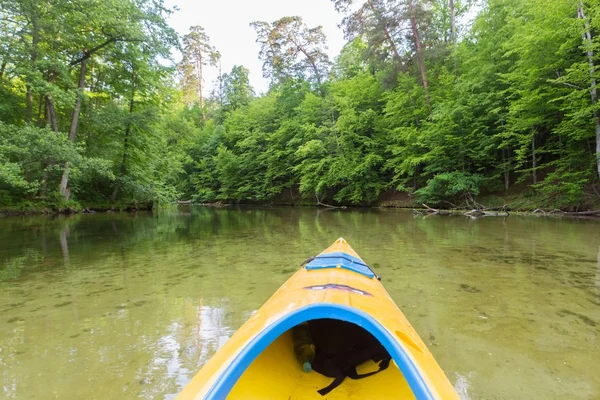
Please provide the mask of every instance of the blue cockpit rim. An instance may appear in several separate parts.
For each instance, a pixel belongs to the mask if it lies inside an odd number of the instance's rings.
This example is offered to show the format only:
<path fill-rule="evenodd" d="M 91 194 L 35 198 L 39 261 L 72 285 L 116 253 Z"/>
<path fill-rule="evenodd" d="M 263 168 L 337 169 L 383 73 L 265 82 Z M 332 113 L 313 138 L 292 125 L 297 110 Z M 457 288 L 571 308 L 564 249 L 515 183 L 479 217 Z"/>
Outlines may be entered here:
<path fill-rule="evenodd" d="M 331 303 L 318 303 L 303 307 L 288 314 L 266 328 L 258 334 L 247 344 L 227 367 L 208 392 L 205 398 L 209 400 L 225 399 L 240 377 L 257 357 L 275 340 L 281 335 L 293 327 L 303 322 L 325 318 L 336 319 L 353 323 L 367 330 L 384 346 L 403 374 L 417 400 L 434 399 L 432 393 L 410 357 L 389 331 L 372 317 L 362 311 L 348 306 Z"/>

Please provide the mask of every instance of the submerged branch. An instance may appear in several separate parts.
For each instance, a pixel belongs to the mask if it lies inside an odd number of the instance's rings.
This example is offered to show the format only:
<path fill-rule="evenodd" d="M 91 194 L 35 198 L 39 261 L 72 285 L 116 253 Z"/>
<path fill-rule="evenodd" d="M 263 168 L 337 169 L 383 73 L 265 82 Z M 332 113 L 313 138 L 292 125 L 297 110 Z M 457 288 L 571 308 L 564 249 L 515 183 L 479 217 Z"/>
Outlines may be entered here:
<path fill-rule="evenodd" d="M 324 203 L 323 204 L 316 193 L 315 192 L 315 197 L 317 201 L 317 205 L 325 207 L 332 209 L 344 209 L 348 207 L 344 206 L 335 206 Z"/>

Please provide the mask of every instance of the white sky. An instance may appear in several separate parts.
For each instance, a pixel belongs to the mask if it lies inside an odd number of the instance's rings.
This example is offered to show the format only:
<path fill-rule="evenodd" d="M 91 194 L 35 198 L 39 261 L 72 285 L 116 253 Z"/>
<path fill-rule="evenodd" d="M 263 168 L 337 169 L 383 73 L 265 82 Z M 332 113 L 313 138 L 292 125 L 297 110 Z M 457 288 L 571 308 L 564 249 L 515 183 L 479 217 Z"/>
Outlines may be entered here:
<path fill-rule="evenodd" d="M 306 24 L 310 27 L 321 25 L 328 40 L 328 53 L 331 59 L 337 56 L 345 43 L 342 30 L 338 26 L 343 17 L 335 11 L 332 0 L 166 0 L 167 6 L 180 8 L 169 19 L 170 24 L 181 36 L 187 33 L 190 26 L 197 25 L 204 27 L 213 45 L 221 52 L 223 73 L 229 72 L 234 65 L 243 65 L 250 70 L 250 80 L 257 94 L 268 90 L 268 82 L 262 76 L 262 63 L 258 58 L 259 47 L 256 43 L 255 31 L 248 25 L 254 21 L 263 21 L 272 22 L 284 16 L 301 16 Z M 213 82 L 218 77 L 218 70 L 212 69 L 205 73 L 207 90 L 204 95 L 208 95 Z"/>

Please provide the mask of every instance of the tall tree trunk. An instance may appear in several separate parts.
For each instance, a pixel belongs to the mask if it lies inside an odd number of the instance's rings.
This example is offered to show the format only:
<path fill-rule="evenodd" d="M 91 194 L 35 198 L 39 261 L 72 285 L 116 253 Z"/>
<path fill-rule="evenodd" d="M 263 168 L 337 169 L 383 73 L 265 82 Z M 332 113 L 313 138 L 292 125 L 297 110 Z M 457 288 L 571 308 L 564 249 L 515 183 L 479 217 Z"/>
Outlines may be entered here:
<path fill-rule="evenodd" d="M 319 88 L 319 90 L 322 96 L 324 96 L 324 92 L 322 88 L 321 74 L 320 73 L 313 57 L 310 56 L 303 46 L 300 45 L 290 37 L 291 42 L 292 42 L 301 53 L 303 53 L 311 65 L 315 74 Z"/>
<path fill-rule="evenodd" d="M 54 133 L 58 134 L 59 129 L 58 124 L 56 113 L 53 101 L 51 96 L 48 94 L 41 97 L 40 100 L 44 100 L 45 117 L 45 121 L 46 125 L 50 125 Z M 49 167 L 55 163 L 54 160 L 49 160 L 48 165 L 45 165 L 44 170 L 42 177 L 40 181 L 38 194 L 40 197 L 44 197 L 46 193 L 47 186 L 47 182 L 49 177 Z M 56 76 L 53 72 L 49 72 L 48 77 L 48 82 L 51 83 L 53 82 Z"/>
<path fill-rule="evenodd" d="M 430 100 L 426 70 L 423 51 L 417 24 L 413 1 L 409 0 L 408 5 L 410 15 L 410 19 L 413 38 L 415 42 L 416 49 L 418 61 L 419 64 L 423 87 L 425 92 L 427 105 L 430 112 L 431 108 Z"/>
<path fill-rule="evenodd" d="M 38 104 L 38 109 L 36 119 L 37 124 L 39 127 L 43 127 L 44 123 L 42 119 L 42 113 L 43 109 L 45 112 L 45 96 L 40 94 Z"/>
<path fill-rule="evenodd" d="M 40 38 L 40 33 L 38 21 L 34 11 L 33 15 L 31 19 L 32 29 L 32 45 L 30 57 L 30 72 L 31 74 L 36 67 L 35 63 L 36 64 L 38 56 L 38 49 Z M 33 94 L 31 84 L 31 77 L 27 77 L 26 92 L 26 102 L 25 119 L 25 123 L 29 124 L 32 122 L 33 114 Z"/>
<path fill-rule="evenodd" d="M 56 121 L 56 117 L 53 103 L 49 96 L 44 96 L 45 100 L 45 104 L 46 124 L 51 126 L 53 131 L 58 134 L 58 126 Z M 44 166 L 44 171 L 41 178 L 39 182 L 39 187 L 38 196 L 43 198 L 45 196 L 47 188 L 47 183 L 49 176 L 49 167 L 54 164 L 54 160 L 50 160 L 47 165 Z"/>
<path fill-rule="evenodd" d="M 456 41 L 456 28 L 455 13 L 455 9 L 454 0 L 449 0 L 450 17 L 451 23 L 451 41 L 454 42 Z"/>
<path fill-rule="evenodd" d="M 4 6 L 0 6 L 0 13 L 2 16 L 3 36 L 8 39 L 9 35 L 10 29 L 8 25 L 8 18 L 7 13 Z M 3 59 L 0 65 L 0 81 L 2 81 L 7 65 L 7 59 L 10 59 L 11 51 L 11 47 L 9 46 L 8 50 L 5 55 L 6 59 Z"/>
<path fill-rule="evenodd" d="M 533 184 L 537 184 L 537 161 L 536 156 L 535 135 L 535 131 L 532 137 L 531 141 L 532 153 L 532 176 Z"/>
<path fill-rule="evenodd" d="M 79 79 L 78 90 L 75 107 L 73 113 L 72 119 L 69 132 L 69 140 L 74 143 L 77 131 L 79 117 L 81 108 L 83 93 L 85 86 L 85 79 L 87 71 L 87 63 L 90 58 L 84 58 L 81 62 L 81 66 Z M 84 54 L 86 54 L 88 50 L 84 50 Z"/>
<path fill-rule="evenodd" d="M 25 122 L 26 124 L 30 124 L 32 120 L 33 114 L 33 95 L 31 87 L 31 85 L 27 84 L 26 87 L 26 103 L 25 118 Z"/>
<path fill-rule="evenodd" d="M 219 78 L 218 76 L 219 84 L 219 104 L 222 109 L 223 107 L 223 81 L 222 68 L 222 64 L 220 60 L 219 61 Z"/>
<path fill-rule="evenodd" d="M 585 30 L 582 36 L 588 60 L 590 79 L 590 92 L 592 105 L 594 106 L 594 116 L 593 114 L 595 128 L 596 144 L 596 160 L 598 177 L 600 178 L 600 109 L 597 108 L 598 99 L 597 86 L 595 75 L 596 69 L 594 62 L 593 45 L 593 41 L 590 27 L 590 23 L 584 12 L 584 5 L 581 1 L 578 10 L 578 17 L 584 21 Z"/>
<path fill-rule="evenodd" d="M 56 133 L 58 133 L 58 124 L 55 107 L 52 98 L 48 95 L 45 100 L 46 100 L 46 112 L 47 124 L 51 126 L 52 130 Z"/>
<path fill-rule="evenodd" d="M 119 177 L 121 178 L 125 175 L 126 171 L 126 164 L 128 156 L 129 146 L 129 138 L 131 130 L 131 118 L 133 114 L 135 101 L 134 103 L 136 89 L 135 85 L 136 81 L 136 74 L 132 64 L 132 78 L 131 97 L 129 107 L 129 119 L 127 123 L 125 132 L 123 150 L 123 155 L 121 164 L 120 168 Z M 119 190 L 119 182 L 117 182 L 111 197 L 111 202 L 115 203 Z"/>
<path fill-rule="evenodd" d="M 9 30 L 7 20 L 7 14 L 4 8 L 0 6 L 0 14 L 2 14 L 3 18 L 3 31 L 4 37 L 8 38 L 9 36 Z M 6 70 L 7 62 L 4 58 L 2 62 L 0 65 L 0 81 L 2 81 L 5 70 Z M 9 51 L 7 52 L 6 57 L 8 58 L 10 54 L 10 48 L 9 46 Z"/>
<path fill-rule="evenodd" d="M 399 52 L 395 43 L 389 31 L 387 23 L 386 23 L 383 28 L 384 35 L 394 54 L 395 59 L 400 62 L 401 58 Z M 372 0 L 367 1 L 371 9 L 377 20 L 381 23 L 381 19 L 379 11 L 375 7 Z"/>
<path fill-rule="evenodd" d="M 509 151 L 510 150 L 502 148 L 502 156 L 504 168 L 504 180 L 505 190 L 507 191 L 509 190 L 510 182 L 510 162 L 508 158 L 510 156 Z"/>
<path fill-rule="evenodd" d="M 202 115 L 202 120 L 205 122 L 206 118 L 204 111 L 204 107 L 203 88 L 203 72 L 202 55 L 198 53 L 196 57 L 196 61 L 197 85 L 197 94 Z"/>
<path fill-rule="evenodd" d="M 84 87 L 85 87 L 85 81 L 87 62 L 89 58 L 89 53 L 85 50 L 83 50 L 84 55 L 81 61 L 81 66 L 78 87 L 77 97 L 69 132 L 69 140 L 73 143 L 75 142 L 79 117 L 80 113 Z M 68 164 L 65 163 L 59 189 L 61 194 L 64 196 L 65 200 L 69 200 L 70 191 L 68 188 L 68 179 L 69 171 Z"/>

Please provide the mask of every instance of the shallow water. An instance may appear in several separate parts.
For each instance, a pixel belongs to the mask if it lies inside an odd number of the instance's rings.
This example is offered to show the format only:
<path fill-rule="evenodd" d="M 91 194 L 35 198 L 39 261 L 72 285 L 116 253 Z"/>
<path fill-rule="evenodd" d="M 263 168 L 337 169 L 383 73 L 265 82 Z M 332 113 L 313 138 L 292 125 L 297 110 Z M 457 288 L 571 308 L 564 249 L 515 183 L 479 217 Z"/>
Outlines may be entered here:
<path fill-rule="evenodd" d="M 336 211 L 291 208 L 249 209 L 183 207 L 154 213 L 77 215 L 70 217 L 0 217 L 0 398 L 38 399 L 134 399 L 173 398 L 222 343 L 297 269 L 299 263 L 343 235 L 359 253 L 383 277 L 382 282 L 429 347 L 452 382 L 470 399 L 568 398 L 573 399 L 600 398 L 600 342 L 600 222 L 522 217 L 470 219 L 462 216 L 415 217 L 406 212 L 370 210 Z"/>

